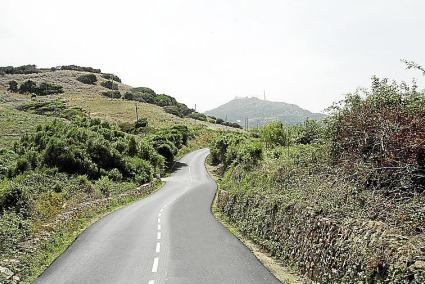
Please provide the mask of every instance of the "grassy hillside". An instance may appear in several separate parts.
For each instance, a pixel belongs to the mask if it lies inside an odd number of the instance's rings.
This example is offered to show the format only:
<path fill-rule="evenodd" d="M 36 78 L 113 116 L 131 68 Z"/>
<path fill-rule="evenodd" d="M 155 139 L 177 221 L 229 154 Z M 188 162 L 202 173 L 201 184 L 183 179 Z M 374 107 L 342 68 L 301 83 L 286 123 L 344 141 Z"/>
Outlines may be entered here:
<path fill-rule="evenodd" d="M 129 122 L 133 123 L 136 119 L 135 105 L 135 101 L 120 99 L 112 99 L 101 94 L 109 90 L 101 85 L 109 80 L 102 77 L 102 73 L 91 73 L 79 71 L 67 70 L 59 70 L 55 71 L 43 70 L 37 73 L 27 74 L 6 74 L 0 77 L 0 96 L 3 100 L 3 104 L 14 107 L 24 102 L 31 100 L 31 96 L 11 92 L 7 91 L 9 86 L 8 82 L 15 80 L 19 85 L 28 80 L 32 80 L 38 84 L 45 82 L 57 84 L 63 87 L 63 93 L 55 96 L 40 96 L 36 99 L 45 100 L 54 99 L 58 97 L 65 99 L 70 106 L 81 107 L 92 117 L 98 117 L 111 122 Z M 227 127 L 221 125 L 191 118 L 182 118 L 165 112 L 163 107 L 152 104 L 141 102 L 137 102 L 139 112 L 139 116 L 147 119 L 150 126 L 154 128 L 172 126 L 170 125 L 181 124 L 197 126 L 203 126 L 213 129 L 224 129 Z M 95 84 L 86 84 L 76 80 L 79 76 L 90 74 L 96 76 L 97 80 Z M 121 95 L 132 91 L 133 87 L 124 84 L 119 82 L 115 82 Z"/>
<path fill-rule="evenodd" d="M 247 98 L 237 98 L 229 102 L 214 109 L 210 110 L 204 113 L 223 119 L 226 119 L 233 122 L 238 122 L 243 125 L 246 118 L 248 118 L 249 126 L 250 128 L 254 128 L 258 125 L 262 126 L 266 123 L 274 121 L 280 121 L 286 124 L 295 124 L 304 122 L 308 118 L 317 120 L 323 118 L 324 114 L 314 113 L 301 108 L 296 105 L 282 102 L 275 102 L 263 100 L 254 97 L 250 98 L 246 97 Z"/>
<path fill-rule="evenodd" d="M 137 101 L 140 120 L 136 121 L 135 101 L 120 98 L 116 99 L 105 96 L 117 91 L 121 94 L 131 92 L 133 88 L 121 83 L 118 77 L 92 69 L 76 70 L 42 70 L 29 66 L 22 68 L 0 68 L 0 283 L 31 282 L 91 223 L 112 210 L 146 196 L 162 185 L 158 177 L 166 175 L 171 171 L 175 160 L 192 149 L 203 147 L 208 143 L 211 131 L 226 127 L 212 123 L 173 115 L 164 111 L 162 106 Z M 22 86 L 28 91 L 20 92 Z M 7 74 L 16 72 L 29 74 Z M 16 80 L 16 84 L 8 83 Z"/>
<path fill-rule="evenodd" d="M 222 134 L 211 146 L 211 163 L 220 165 L 222 177 L 216 205 L 244 235 L 248 236 L 284 263 L 293 266 L 296 271 L 317 283 L 425 283 L 425 93 L 403 83 L 399 85 L 374 78 L 371 89 L 363 93 L 350 94 L 342 104 L 335 106 L 332 114 L 323 125 L 310 120 L 302 125 L 285 127 L 280 123 L 272 123 L 248 134 Z"/>

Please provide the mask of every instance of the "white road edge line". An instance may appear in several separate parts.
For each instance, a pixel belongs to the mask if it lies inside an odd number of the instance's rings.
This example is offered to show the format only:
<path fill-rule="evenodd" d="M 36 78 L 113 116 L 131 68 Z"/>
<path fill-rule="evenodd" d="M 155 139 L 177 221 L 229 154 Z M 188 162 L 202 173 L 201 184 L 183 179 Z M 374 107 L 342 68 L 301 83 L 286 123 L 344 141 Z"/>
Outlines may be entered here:
<path fill-rule="evenodd" d="M 160 240 L 161 238 L 161 232 L 158 232 L 157 235 L 157 239 Z"/>
<path fill-rule="evenodd" d="M 157 256 L 156 258 L 155 256 L 153 266 L 152 268 L 152 272 L 156 273 L 158 269 L 159 258 Z"/>
<path fill-rule="evenodd" d="M 156 253 L 159 253 L 160 251 L 160 244 L 161 243 L 157 242 L 156 247 Z"/>

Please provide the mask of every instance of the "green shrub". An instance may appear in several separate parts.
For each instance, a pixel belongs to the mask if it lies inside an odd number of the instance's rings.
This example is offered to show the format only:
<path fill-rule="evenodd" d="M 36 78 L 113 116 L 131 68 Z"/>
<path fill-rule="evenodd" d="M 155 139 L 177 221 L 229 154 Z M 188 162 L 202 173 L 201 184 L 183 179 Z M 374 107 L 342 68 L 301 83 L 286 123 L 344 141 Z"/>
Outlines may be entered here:
<path fill-rule="evenodd" d="M 207 119 L 206 115 L 201 113 L 195 112 L 192 113 L 188 116 L 193 119 L 204 121 L 207 121 Z"/>
<path fill-rule="evenodd" d="M 106 92 L 102 92 L 102 95 L 107 97 L 110 98 L 117 99 L 121 98 L 121 93 L 118 91 L 104 91 Z"/>
<path fill-rule="evenodd" d="M 129 92 L 125 92 L 124 96 L 123 97 L 124 99 L 129 100 L 133 100 L 134 98 L 134 97 L 133 93 Z"/>
<path fill-rule="evenodd" d="M 324 139 L 325 131 L 324 126 L 320 123 L 314 120 L 307 119 L 302 125 L 296 126 L 297 135 L 296 139 L 296 143 L 303 144 L 309 144 L 317 142 Z"/>
<path fill-rule="evenodd" d="M 36 82 L 35 82 L 31 80 L 27 80 L 20 85 L 19 89 L 19 93 L 23 94 L 28 93 L 32 93 L 34 94 L 43 96 L 63 93 L 63 87 L 59 85 L 44 82 L 37 86 Z"/>
<path fill-rule="evenodd" d="M 139 118 L 135 123 L 134 127 L 137 129 L 142 128 L 144 128 L 148 126 L 148 120 L 145 118 Z"/>
<path fill-rule="evenodd" d="M 50 83 L 42 82 L 44 83 L 40 83 L 40 84 L 36 89 L 36 94 L 41 96 L 50 95 L 59 94 L 64 92 L 62 86 L 51 83 Z"/>
<path fill-rule="evenodd" d="M 154 96 L 156 95 L 155 91 L 149 88 L 145 87 L 136 87 L 131 90 L 134 94 L 134 92 L 139 93 L 145 93 L 150 94 Z"/>
<path fill-rule="evenodd" d="M 7 210 L 16 212 L 17 213 L 27 215 L 32 205 L 32 201 L 28 193 L 23 186 L 16 183 L 9 182 L 8 180 L 4 180 L 0 182 L 0 212 L 3 212 Z"/>
<path fill-rule="evenodd" d="M 39 73 L 40 71 L 41 70 L 37 69 L 36 65 L 23 65 L 25 66 L 14 67 L 12 66 L 0 67 L 0 74 L 28 74 Z"/>
<path fill-rule="evenodd" d="M 175 152 L 172 146 L 168 143 L 157 143 L 155 146 L 155 150 L 162 156 L 163 156 L 167 165 L 167 166 L 171 166 L 173 164 Z"/>
<path fill-rule="evenodd" d="M 280 122 L 274 122 L 267 124 L 260 129 L 260 136 L 267 146 L 271 147 L 274 146 L 287 146 L 291 144 L 291 135 L 289 127 L 284 127 L 282 123 Z"/>
<path fill-rule="evenodd" d="M 223 124 L 224 122 L 224 120 L 220 118 L 217 118 L 215 123 L 218 124 Z"/>
<path fill-rule="evenodd" d="M 154 171 L 151 165 L 146 161 L 142 159 L 138 158 L 137 158 L 133 160 L 133 161 L 135 168 L 135 173 L 136 173 L 135 177 L 135 181 L 139 184 L 144 184 L 149 182 L 153 179 L 153 175 Z"/>
<path fill-rule="evenodd" d="M 263 156 L 263 148 L 261 143 L 257 142 L 251 142 L 249 143 L 245 143 L 239 147 L 236 156 L 236 162 L 237 162 L 248 168 L 258 165 L 258 163 L 262 160 Z"/>
<path fill-rule="evenodd" d="M 417 91 L 417 85 L 409 86 L 405 84 L 390 83 L 385 79 L 381 80 L 375 77 L 372 81 L 372 87 L 370 91 L 361 91 L 348 95 L 341 105 L 335 105 L 330 119 L 331 135 L 331 152 L 334 162 L 343 168 L 357 180 L 361 185 L 371 188 L 406 191 L 425 191 L 425 145 L 424 141 L 425 133 L 425 93 Z"/>
<path fill-rule="evenodd" d="M 85 84 L 95 84 L 97 82 L 97 78 L 95 74 L 85 74 L 78 77 L 77 76 L 77 80 Z"/>
<path fill-rule="evenodd" d="M 105 81 L 101 83 L 101 87 L 102 86 L 108 89 L 113 90 L 118 90 L 118 84 L 117 84 L 112 81 L 108 80 L 109 81 Z"/>
<path fill-rule="evenodd" d="M 15 92 L 15 93 L 18 92 L 18 83 L 14 80 L 8 82 L 9 88 L 8 86 L 8 91 Z"/>
<path fill-rule="evenodd" d="M 94 187 L 95 185 L 96 190 L 100 191 L 103 195 L 108 196 L 109 196 L 112 191 L 114 191 L 114 184 L 107 176 L 103 176 L 98 180 L 96 181 Z"/>
<path fill-rule="evenodd" d="M 20 85 L 19 89 L 19 93 L 23 94 L 26 93 L 36 93 L 37 91 L 36 82 L 35 82 L 31 80 L 28 80 L 26 81 Z"/>
<path fill-rule="evenodd" d="M 130 136 L 129 140 L 128 141 L 128 148 L 127 146 L 128 155 L 133 156 L 137 155 L 138 151 L 137 143 L 135 138 L 133 137 L 135 136 Z"/>
<path fill-rule="evenodd" d="M 113 74 L 107 73 L 103 73 L 101 76 L 106 79 L 114 81 L 121 83 L 121 79 L 117 76 Z"/>
<path fill-rule="evenodd" d="M 85 67 L 74 65 L 66 65 L 64 66 L 60 66 L 59 69 L 62 70 L 66 70 L 79 71 L 86 72 L 97 73 L 101 73 L 101 70 L 99 69 L 95 69 L 91 67 Z"/>
<path fill-rule="evenodd" d="M 0 251 L 3 253 L 13 250 L 17 245 L 28 237 L 31 231 L 30 221 L 26 219 L 20 214 L 15 212 L 10 211 L 0 212 Z"/>
<path fill-rule="evenodd" d="M 118 169 L 115 168 L 111 170 L 108 173 L 108 178 L 115 182 L 121 182 L 123 178 L 122 174 L 121 173 Z"/>

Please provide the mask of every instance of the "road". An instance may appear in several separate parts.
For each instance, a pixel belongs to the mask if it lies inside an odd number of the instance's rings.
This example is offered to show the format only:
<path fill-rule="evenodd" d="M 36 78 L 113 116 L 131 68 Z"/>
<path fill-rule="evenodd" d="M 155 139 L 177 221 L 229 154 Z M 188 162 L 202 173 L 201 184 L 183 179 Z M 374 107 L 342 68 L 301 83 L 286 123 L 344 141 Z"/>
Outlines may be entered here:
<path fill-rule="evenodd" d="M 210 208 L 216 189 L 216 184 L 209 176 L 204 165 L 209 150 L 204 149 L 189 153 L 178 162 L 178 169 L 168 178 L 163 188 L 146 198 L 112 213 L 95 223 L 79 236 L 75 242 L 43 273 L 36 283 L 135 283 L 141 284 L 178 283 L 280 283 L 256 258 L 245 246 L 225 229 L 213 216 Z"/>

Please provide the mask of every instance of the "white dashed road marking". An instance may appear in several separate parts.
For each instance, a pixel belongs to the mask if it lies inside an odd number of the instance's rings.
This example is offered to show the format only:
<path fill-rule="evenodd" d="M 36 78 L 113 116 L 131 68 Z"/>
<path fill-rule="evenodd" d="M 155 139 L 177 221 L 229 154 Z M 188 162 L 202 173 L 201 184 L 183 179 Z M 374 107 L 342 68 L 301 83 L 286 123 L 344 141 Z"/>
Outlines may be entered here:
<path fill-rule="evenodd" d="M 160 251 L 160 244 L 161 243 L 157 242 L 156 247 L 156 253 L 159 253 Z"/>
<path fill-rule="evenodd" d="M 155 256 L 154 261 L 152 268 L 152 272 L 156 273 L 158 269 L 159 258 L 157 256 L 156 258 Z"/>
<path fill-rule="evenodd" d="M 157 239 L 160 240 L 161 238 L 161 232 L 158 232 L 157 235 Z"/>

